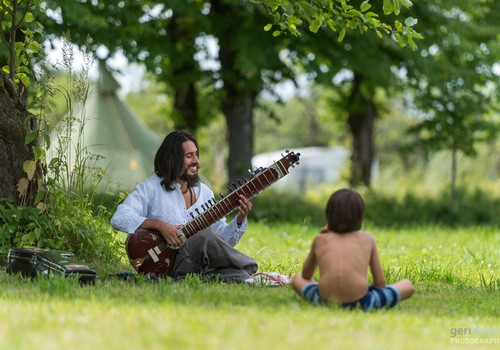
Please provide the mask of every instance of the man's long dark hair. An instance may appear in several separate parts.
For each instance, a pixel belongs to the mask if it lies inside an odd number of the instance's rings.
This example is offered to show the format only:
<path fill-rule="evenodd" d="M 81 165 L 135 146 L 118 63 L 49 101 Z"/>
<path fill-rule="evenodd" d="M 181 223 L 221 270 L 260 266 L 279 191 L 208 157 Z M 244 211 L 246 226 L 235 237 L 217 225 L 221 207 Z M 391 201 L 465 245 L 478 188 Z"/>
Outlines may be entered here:
<path fill-rule="evenodd" d="M 167 135 L 164 139 L 155 156 L 154 165 L 155 174 L 163 178 L 161 183 L 167 191 L 172 191 L 175 189 L 174 182 L 184 173 L 184 156 L 183 143 L 186 141 L 192 141 L 198 150 L 198 143 L 194 136 L 185 131 L 173 131 Z M 188 187 L 192 187 L 195 183 L 199 182 L 198 176 L 185 178 L 188 182 Z"/>

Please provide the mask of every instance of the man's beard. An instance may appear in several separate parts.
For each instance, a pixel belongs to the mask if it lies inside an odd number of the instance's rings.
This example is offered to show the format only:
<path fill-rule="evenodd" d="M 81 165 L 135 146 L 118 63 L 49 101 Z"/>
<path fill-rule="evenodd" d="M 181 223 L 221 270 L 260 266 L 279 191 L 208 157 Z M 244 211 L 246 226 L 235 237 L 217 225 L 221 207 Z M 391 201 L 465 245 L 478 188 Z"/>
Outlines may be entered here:
<path fill-rule="evenodd" d="M 187 182 L 188 187 L 192 187 L 196 184 L 200 182 L 199 176 L 198 173 L 197 173 L 193 175 L 188 175 L 186 169 L 182 175 L 181 173 L 180 179 Z"/>

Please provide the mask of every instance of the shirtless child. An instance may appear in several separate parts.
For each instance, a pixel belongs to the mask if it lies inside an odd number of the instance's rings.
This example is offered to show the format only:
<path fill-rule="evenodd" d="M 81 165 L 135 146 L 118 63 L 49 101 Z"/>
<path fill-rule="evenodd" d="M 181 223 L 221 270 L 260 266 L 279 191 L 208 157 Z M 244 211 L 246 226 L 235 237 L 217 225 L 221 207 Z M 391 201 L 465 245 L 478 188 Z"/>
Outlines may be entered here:
<path fill-rule="evenodd" d="M 327 224 L 314 239 L 311 250 L 303 265 L 302 272 L 293 277 L 292 286 L 297 293 L 313 304 L 325 304 L 329 301 L 338 302 L 344 307 L 351 308 L 359 307 L 366 312 L 376 308 L 389 308 L 394 306 L 400 301 L 411 297 L 414 291 L 414 285 L 408 280 L 402 280 L 392 285 L 388 286 L 381 266 L 374 237 L 369 232 L 360 232 L 365 210 L 365 205 L 361 196 L 355 191 L 351 189 L 342 189 L 335 192 L 329 199 L 326 209 Z M 366 274 L 369 266 L 374 280 L 370 286 Z M 317 283 L 313 278 L 314 272 L 318 266 L 320 275 Z"/>

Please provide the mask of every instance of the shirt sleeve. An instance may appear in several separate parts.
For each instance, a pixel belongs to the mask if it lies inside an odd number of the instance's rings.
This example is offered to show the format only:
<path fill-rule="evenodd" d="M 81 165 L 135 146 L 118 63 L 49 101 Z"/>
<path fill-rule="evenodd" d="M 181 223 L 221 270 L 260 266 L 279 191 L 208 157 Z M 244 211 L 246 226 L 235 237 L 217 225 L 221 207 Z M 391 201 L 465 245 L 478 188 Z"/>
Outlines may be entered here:
<path fill-rule="evenodd" d="M 219 234 L 232 248 L 239 242 L 243 235 L 246 232 L 248 225 L 246 217 L 239 228 L 237 222 L 237 217 L 235 217 L 227 224 L 224 219 L 218 221 L 211 226 L 213 230 Z"/>
<path fill-rule="evenodd" d="M 140 184 L 129 194 L 122 204 L 120 204 L 111 219 L 111 224 L 114 229 L 131 234 L 132 234 L 136 231 L 146 218 L 148 205 L 148 198 L 147 193 L 143 185 Z"/>

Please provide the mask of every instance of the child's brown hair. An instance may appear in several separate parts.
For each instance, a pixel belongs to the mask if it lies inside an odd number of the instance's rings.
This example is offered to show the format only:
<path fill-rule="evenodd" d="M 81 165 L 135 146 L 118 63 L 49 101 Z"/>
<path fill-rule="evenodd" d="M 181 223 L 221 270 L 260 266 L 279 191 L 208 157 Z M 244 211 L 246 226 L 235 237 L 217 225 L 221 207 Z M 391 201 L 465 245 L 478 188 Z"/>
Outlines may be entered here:
<path fill-rule="evenodd" d="M 332 194 L 326 206 L 326 217 L 329 230 L 338 233 L 343 233 L 360 230 L 365 212 L 365 204 L 363 199 L 359 193 L 352 189 L 340 189 Z"/>

